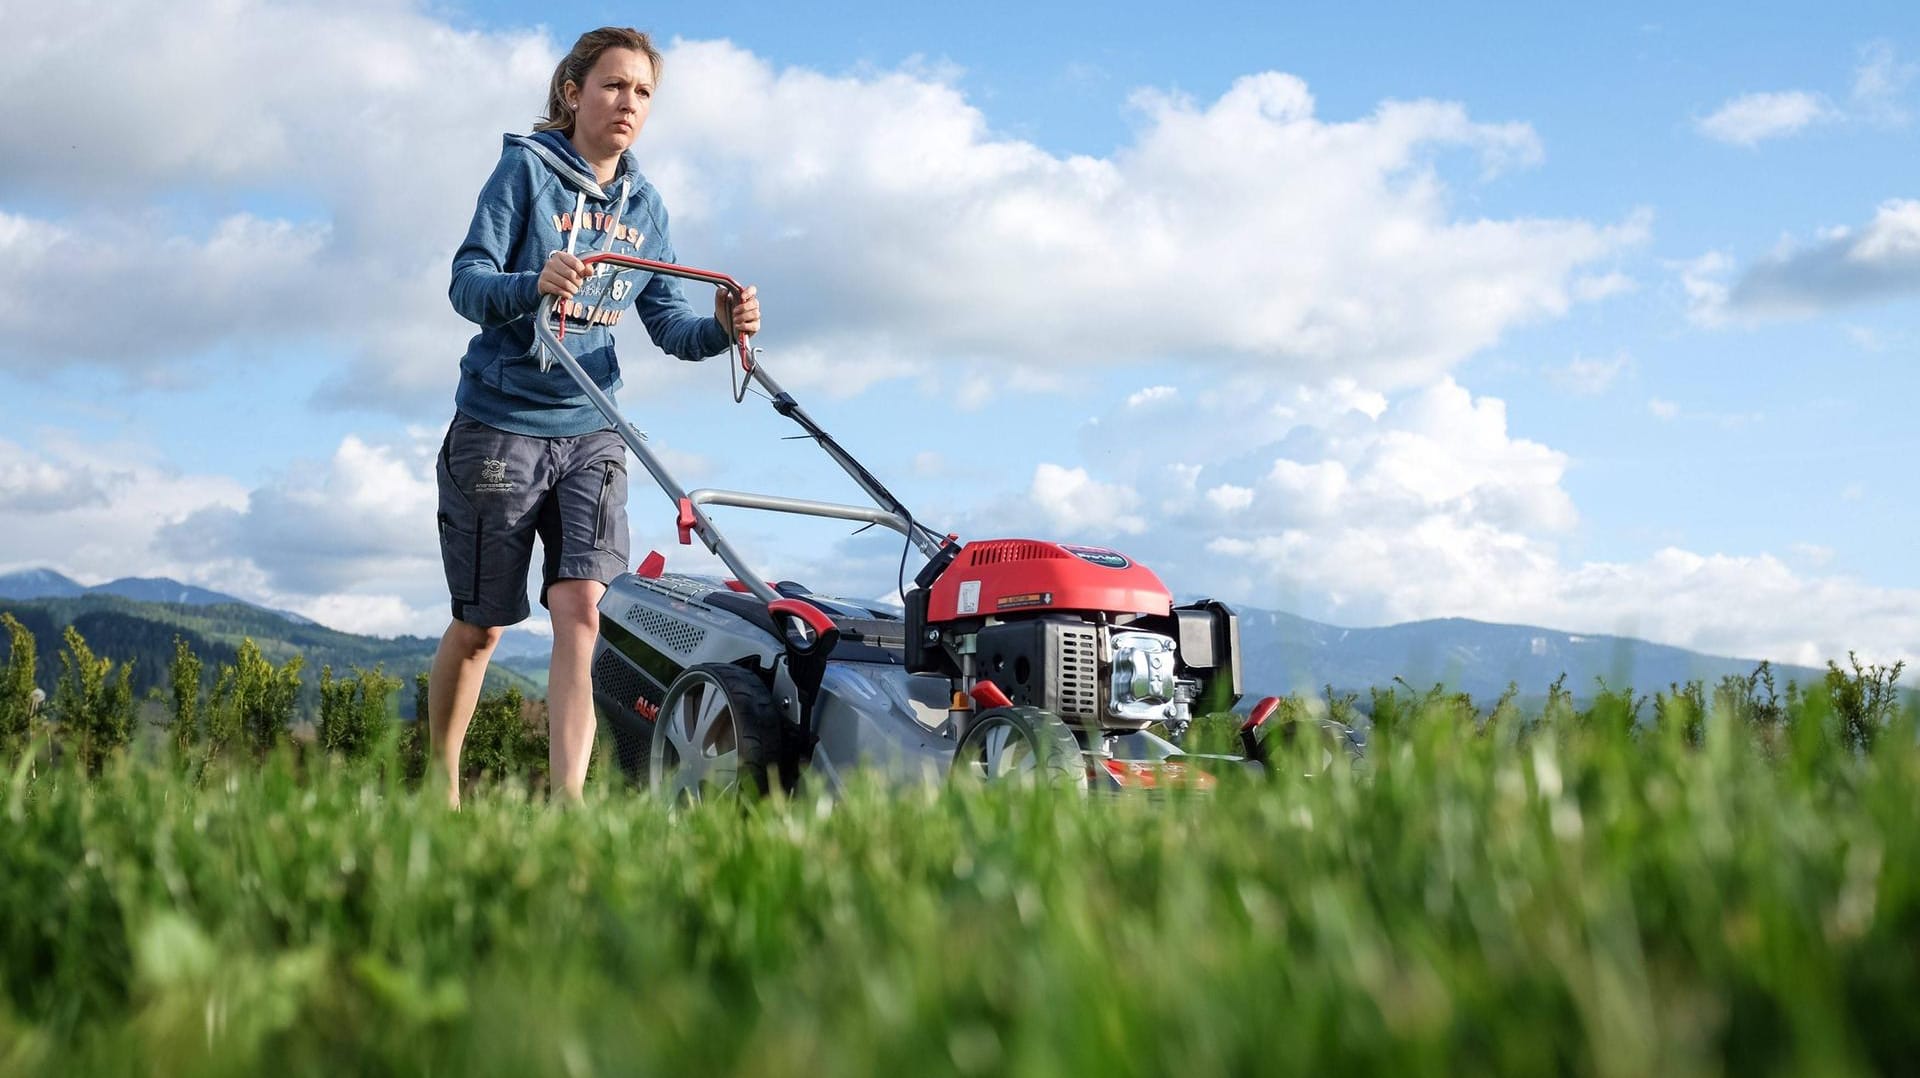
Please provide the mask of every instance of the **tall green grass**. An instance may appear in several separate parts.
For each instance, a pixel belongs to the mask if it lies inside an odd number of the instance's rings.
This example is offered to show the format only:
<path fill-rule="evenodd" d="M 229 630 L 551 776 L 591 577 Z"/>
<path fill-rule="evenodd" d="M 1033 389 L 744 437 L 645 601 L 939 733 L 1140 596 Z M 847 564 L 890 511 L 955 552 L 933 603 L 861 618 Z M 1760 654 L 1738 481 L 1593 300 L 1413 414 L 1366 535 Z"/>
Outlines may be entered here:
<path fill-rule="evenodd" d="M 752 1074 L 1584 1073 L 1608 1075 L 1901 1071 L 1920 1055 L 1920 763 L 1912 706 L 1885 705 L 1864 738 L 1832 695 L 1818 690 L 1776 716 L 1674 702 L 1489 719 L 1447 697 L 1397 701 L 1362 770 L 1318 773 L 1319 745 L 1303 738 L 1271 782 L 1226 782 L 1205 798 L 1079 800 L 1018 791 L 857 789 L 843 801 L 708 806 L 678 815 L 604 781 L 572 812 L 528 800 L 523 783 L 482 789 L 455 815 L 410 788 L 390 754 L 350 767 L 287 752 L 195 770 L 119 757 L 95 777 L 21 757 L 0 814 L 0 1072 Z"/>

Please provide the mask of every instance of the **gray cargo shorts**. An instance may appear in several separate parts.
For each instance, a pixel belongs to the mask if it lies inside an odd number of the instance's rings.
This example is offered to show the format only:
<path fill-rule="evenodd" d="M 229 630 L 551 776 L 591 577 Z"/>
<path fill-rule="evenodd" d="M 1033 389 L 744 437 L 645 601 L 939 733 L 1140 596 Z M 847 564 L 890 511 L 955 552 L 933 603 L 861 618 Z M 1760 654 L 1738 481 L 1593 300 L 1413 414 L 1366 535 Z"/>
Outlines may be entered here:
<path fill-rule="evenodd" d="M 548 590 L 556 580 L 587 579 L 608 583 L 625 570 L 629 554 L 625 447 L 617 434 L 604 430 L 577 437 L 544 438 L 501 431 L 456 412 L 438 458 L 438 520 L 441 551 L 455 619 L 477 626 L 506 626 L 528 617 L 527 581 L 534 539 L 539 536 L 544 554 L 540 599 L 546 606 Z"/>

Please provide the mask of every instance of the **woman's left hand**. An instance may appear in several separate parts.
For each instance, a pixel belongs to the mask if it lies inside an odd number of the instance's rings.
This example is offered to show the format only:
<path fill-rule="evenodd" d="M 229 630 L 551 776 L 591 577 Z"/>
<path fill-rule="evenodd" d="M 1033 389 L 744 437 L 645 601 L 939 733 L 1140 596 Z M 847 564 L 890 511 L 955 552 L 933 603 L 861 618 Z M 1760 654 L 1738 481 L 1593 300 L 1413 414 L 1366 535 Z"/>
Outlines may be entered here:
<path fill-rule="evenodd" d="M 757 291 L 754 286 L 747 286 L 734 303 L 728 304 L 729 292 L 724 289 L 715 292 L 715 317 L 727 331 L 731 339 L 743 333 L 751 337 L 759 331 L 761 317 Z"/>

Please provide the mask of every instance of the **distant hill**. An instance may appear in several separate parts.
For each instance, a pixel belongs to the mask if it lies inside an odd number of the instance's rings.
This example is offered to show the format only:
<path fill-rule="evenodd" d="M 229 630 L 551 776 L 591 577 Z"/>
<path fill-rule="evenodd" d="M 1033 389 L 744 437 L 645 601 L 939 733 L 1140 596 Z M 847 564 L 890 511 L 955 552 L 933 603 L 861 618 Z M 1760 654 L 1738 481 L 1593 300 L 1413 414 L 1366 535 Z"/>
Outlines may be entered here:
<path fill-rule="evenodd" d="M 1240 608 L 1243 681 L 1250 693 L 1314 693 L 1330 683 L 1336 690 L 1361 692 L 1400 677 L 1421 691 L 1438 682 L 1480 698 L 1497 698 L 1512 681 L 1527 699 L 1542 698 L 1553 681 L 1565 673 L 1565 687 L 1581 700 L 1593 697 L 1599 678 L 1615 689 L 1633 688 L 1645 693 L 1698 678 L 1712 684 L 1727 674 L 1751 675 L 1759 660 L 1719 657 L 1621 636 L 1572 633 L 1530 626 L 1487 623 L 1460 618 L 1436 619 L 1375 628 L 1348 629 L 1320 623 L 1280 611 Z M 1790 678 L 1804 685 L 1822 678 L 1824 670 L 1775 664 L 1775 675 L 1782 687 Z"/>
<path fill-rule="evenodd" d="M 402 714 L 413 714 L 413 676 L 429 668 L 438 640 L 407 636 L 388 639 L 344 633 L 239 602 L 201 605 L 151 602 L 92 592 L 76 597 L 26 600 L 0 599 L 0 611 L 10 613 L 35 635 L 39 681 L 50 693 L 59 671 L 58 656 L 65 626 L 73 625 L 97 654 L 134 664 L 133 684 L 138 693 L 164 685 L 178 636 L 203 660 L 208 679 L 217 665 L 234 662 L 240 642 L 251 638 L 266 658 L 278 664 L 298 654 L 304 658 L 303 678 L 308 698 L 316 695 L 319 669 L 330 665 L 338 677 L 378 666 L 402 680 Z M 520 673 L 506 663 L 496 662 L 488 672 L 488 689 L 516 686 L 529 695 L 543 695 L 544 661 L 538 679 Z"/>
<path fill-rule="evenodd" d="M 166 578 L 126 577 L 87 588 L 52 569 L 27 570 L 0 575 L 0 599 L 74 598 L 83 595 L 112 595 L 147 602 L 196 606 L 237 605 L 258 606 L 233 596 Z M 298 624 L 316 625 L 312 620 L 291 611 L 271 610 L 276 614 Z"/>
<path fill-rule="evenodd" d="M 1630 638 L 1447 618 L 1372 628 L 1342 628 L 1279 611 L 1236 606 L 1240 618 L 1243 682 L 1248 699 L 1270 694 L 1319 693 L 1324 686 L 1360 693 L 1400 677 L 1421 691 L 1438 682 L 1489 701 L 1515 682 L 1524 700 L 1537 701 L 1564 672 L 1566 688 L 1580 700 L 1591 699 L 1599 682 L 1646 693 L 1697 678 L 1712 683 L 1729 674 L 1748 676 L 1758 660 L 1713 656 Z M 177 633 L 211 666 L 232 660 L 234 647 L 250 636 L 276 662 L 301 653 L 313 673 L 328 663 L 338 672 L 378 665 L 406 679 L 428 666 L 438 640 L 426 637 L 377 638 L 335 631 L 303 618 L 243 603 L 229 596 L 165 579 L 127 578 L 88 589 L 49 569 L 0 575 L 0 609 L 10 610 L 37 634 L 43 679 L 50 687 L 61 627 L 74 623 L 100 654 L 136 661 L 136 682 L 143 688 L 163 680 Z M 525 692 L 544 695 L 550 639 L 525 630 L 510 630 L 496 651 L 491 685 L 516 684 Z M 1822 669 L 1776 665 L 1776 678 L 1808 684 L 1821 679 Z"/>
<path fill-rule="evenodd" d="M 87 594 L 104 594 L 148 602 L 197 606 L 228 605 L 246 605 L 267 610 L 297 624 L 312 626 L 318 623 L 294 612 L 256 606 L 232 596 L 165 578 L 138 578 L 128 577 L 115 580 L 87 589 Z"/>
<path fill-rule="evenodd" d="M 51 569 L 32 569 L 0 575 L 0 599 L 70 598 L 84 594 L 87 588 Z"/>

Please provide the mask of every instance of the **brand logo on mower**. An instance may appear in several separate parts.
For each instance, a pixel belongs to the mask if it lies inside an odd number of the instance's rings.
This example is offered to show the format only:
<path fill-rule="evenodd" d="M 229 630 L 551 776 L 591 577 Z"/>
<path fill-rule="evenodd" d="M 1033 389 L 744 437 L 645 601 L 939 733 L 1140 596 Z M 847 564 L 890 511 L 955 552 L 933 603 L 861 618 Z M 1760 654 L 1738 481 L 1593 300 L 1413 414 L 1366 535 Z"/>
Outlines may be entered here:
<path fill-rule="evenodd" d="M 513 484 L 508 480 L 505 462 L 497 459 L 486 459 L 481 464 L 478 481 L 474 487 L 475 493 L 504 493 L 513 491 Z"/>
<path fill-rule="evenodd" d="M 1116 552 L 1104 549 L 1073 546 L 1066 546 L 1065 549 L 1087 562 L 1104 567 L 1118 569 L 1126 568 L 1131 564 L 1126 557 Z"/>

